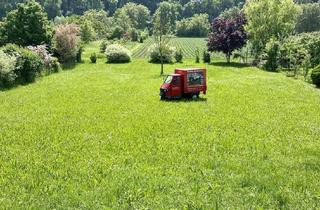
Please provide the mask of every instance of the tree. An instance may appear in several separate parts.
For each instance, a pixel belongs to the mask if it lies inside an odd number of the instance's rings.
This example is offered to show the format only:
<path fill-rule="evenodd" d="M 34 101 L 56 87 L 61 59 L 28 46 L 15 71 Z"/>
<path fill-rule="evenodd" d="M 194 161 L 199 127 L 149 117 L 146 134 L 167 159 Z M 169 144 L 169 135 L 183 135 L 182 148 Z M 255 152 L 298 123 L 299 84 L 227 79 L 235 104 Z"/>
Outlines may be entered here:
<path fill-rule="evenodd" d="M 118 18 L 124 15 L 128 17 L 127 19 L 129 20 L 131 27 L 142 30 L 146 28 L 150 19 L 150 12 L 147 7 L 144 6 L 140 4 L 136 4 L 131 2 L 129 3 L 128 3 L 124 6 L 123 7 L 118 9 L 115 13 L 115 18 Z"/>
<path fill-rule="evenodd" d="M 219 17 L 215 19 L 212 24 L 212 31 L 209 35 L 207 46 L 209 51 L 218 51 L 223 52 L 226 56 L 228 64 L 230 60 L 232 54 L 234 50 L 242 48 L 246 44 L 247 40 L 247 34 L 243 27 L 246 23 L 246 19 L 243 13 L 239 12 L 237 16 L 233 18 L 227 18 Z"/>
<path fill-rule="evenodd" d="M 164 71 L 163 69 L 164 61 L 163 62 L 164 49 L 167 44 L 169 41 L 169 37 L 168 35 L 174 31 L 174 27 L 172 23 L 172 21 L 176 21 L 175 20 L 176 15 L 174 10 L 172 10 L 172 5 L 168 2 L 162 2 L 159 6 L 159 7 L 156 11 L 153 18 L 153 34 L 156 46 L 159 50 L 161 68 L 160 73 L 160 75 L 163 75 Z"/>
<path fill-rule="evenodd" d="M 298 22 L 296 26 L 296 31 L 299 33 L 308 32 L 319 31 L 320 29 L 320 3 L 308 3 L 310 4 L 305 4 L 301 5 L 302 11 L 303 11 L 300 16 L 299 14 Z"/>
<path fill-rule="evenodd" d="M 103 10 L 89 10 L 85 12 L 82 18 L 83 21 L 90 21 L 93 28 L 97 36 L 97 38 L 101 39 L 105 39 L 111 31 L 111 27 L 109 26 L 113 25 L 113 19 L 112 17 L 108 17 L 107 12 L 106 12 Z"/>
<path fill-rule="evenodd" d="M 253 50 L 257 58 L 261 54 L 269 40 L 273 38 L 281 40 L 288 36 L 293 32 L 300 12 L 300 8 L 291 0 L 248 0 L 246 4 L 244 9 L 248 22 L 246 26 L 246 30 L 250 35 L 250 40 L 253 45 Z"/>
<path fill-rule="evenodd" d="M 197 14 L 190 18 L 182 19 L 183 20 L 177 22 L 176 26 L 177 36 L 188 37 L 206 37 L 208 34 L 210 29 L 209 16 L 206 14 Z"/>
<path fill-rule="evenodd" d="M 52 34 L 52 30 L 46 15 L 41 6 L 41 5 L 33 0 L 30 0 L 23 4 L 18 4 L 18 8 L 15 10 L 10 12 L 7 16 L 4 23 L 4 34 L 6 38 L 6 42 L 13 43 L 24 46 L 33 45 L 48 44 L 51 42 Z"/>
<path fill-rule="evenodd" d="M 62 13 L 61 10 L 62 1 L 60 0 L 47 0 L 44 2 L 44 6 L 46 13 L 47 11 L 48 17 L 49 19 L 53 19 L 58 16 L 61 16 Z"/>
<path fill-rule="evenodd" d="M 81 24 L 80 28 L 81 40 L 85 43 L 87 43 L 95 39 L 95 32 L 90 21 L 86 20 Z"/>

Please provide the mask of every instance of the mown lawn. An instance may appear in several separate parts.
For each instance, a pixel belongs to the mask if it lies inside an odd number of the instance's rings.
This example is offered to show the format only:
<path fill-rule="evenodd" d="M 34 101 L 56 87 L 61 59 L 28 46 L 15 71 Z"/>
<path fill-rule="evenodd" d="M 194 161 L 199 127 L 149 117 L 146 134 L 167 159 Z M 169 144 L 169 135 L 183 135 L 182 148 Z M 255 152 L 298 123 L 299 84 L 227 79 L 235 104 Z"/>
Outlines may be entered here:
<path fill-rule="evenodd" d="M 247 209 L 256 208 L 277 209 L 281 208 L 300 209 L 320 209 L 320 91 L 305 82 L 288 78 L 280 74 L 263 72 L 255 68 L 238 65 L 228 66 L 218 62 L 208 66 L 208 94 L 198 100 L 160 101 L 158 94 L 162 79 L 159 75 L 159 66 L 148 63 L 144 60 L 136 60 L 132 63 L 111 65 L 100 59 L 97 64 L 88 64 L 88 50 L 85 55 L 85 62 L 72 69 L 40 79 L 37 83 L 20 87 L 0 93 L 0 207 L 6 209 L 137 209 Z M 165 69 L 168 74 L 177 66 L 187 67 L 196 65 L 189 61 L 179 65 L 166 65 Z"/>

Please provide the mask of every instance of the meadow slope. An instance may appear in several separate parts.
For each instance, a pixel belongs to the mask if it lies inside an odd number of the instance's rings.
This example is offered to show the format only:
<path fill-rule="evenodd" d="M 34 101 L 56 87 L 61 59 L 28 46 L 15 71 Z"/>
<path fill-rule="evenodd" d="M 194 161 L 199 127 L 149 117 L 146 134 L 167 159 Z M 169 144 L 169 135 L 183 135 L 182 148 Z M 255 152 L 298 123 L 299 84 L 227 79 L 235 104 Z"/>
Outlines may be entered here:
<path fill-rule="evenodd" d="M 288 78 L 280 74 L 264 72 L 252 67 L 238 65 L 228 66 L 217 62 L 208 66 L 208 94 L 198 100 L 160 101 L 158 94 L 162 78 L 158 76 L 160 67 L 137 59 L 131 64 L 109 65 L 100 59 L 97 64 L 89 64 L 86 56 L 85 63 L 66 71 L 43 78 L 36 83 L 0 93 L 0 206 L 9 209 L 64 209 L 68 208 L 93 209 L 167 209 L 262 208 L 273 209 L 284 208 L 305 209 L 320 208 L 320 106 L 320 91 L 305 82 Z M 167 74 L 177 67 L 188 67 L 196 65 L 190 61 L 182 64 L 164 66 Z"/>

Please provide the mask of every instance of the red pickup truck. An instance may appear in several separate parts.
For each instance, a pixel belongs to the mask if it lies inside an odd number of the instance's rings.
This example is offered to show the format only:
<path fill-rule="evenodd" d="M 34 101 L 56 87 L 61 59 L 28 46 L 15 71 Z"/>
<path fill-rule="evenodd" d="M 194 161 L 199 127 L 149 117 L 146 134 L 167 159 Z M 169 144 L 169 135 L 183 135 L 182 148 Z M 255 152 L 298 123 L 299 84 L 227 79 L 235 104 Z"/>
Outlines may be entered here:
<path fill-rule="evenodd" d="M 160 93 L 161 99 L 167 99 L 187 97 L 192 97 L 194 96 L 199 97 L 200 93 L 206 94 L 207 89 L 206 80 L 206 69 L 202 69 L 198 68 L 200 69 L 175 69 L 175 70 L 174 74 L 168 75 L 165 80 L 160 89 Z"/>

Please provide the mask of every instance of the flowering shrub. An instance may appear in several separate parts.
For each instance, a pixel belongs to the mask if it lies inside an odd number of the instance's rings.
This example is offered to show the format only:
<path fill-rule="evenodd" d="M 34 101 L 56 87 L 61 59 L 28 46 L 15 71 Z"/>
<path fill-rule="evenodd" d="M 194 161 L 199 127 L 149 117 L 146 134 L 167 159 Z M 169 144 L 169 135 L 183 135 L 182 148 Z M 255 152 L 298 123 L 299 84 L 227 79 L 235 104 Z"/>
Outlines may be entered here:
<path fill-rule="evenodd" d="M 17 76 L 15 72 L 14 72 L 16 64 L 16 57 L 5 54 L 1 49 L 0 52 L 0 87 L 9 87 L 13 85 Z"/>
<path fill-rule="evenodd" d="M 107 62 L 110 63 L 126 63 L 131 61 L 131 53 L 129 50 L 122 46 L 118 44 L 114 44 L 110 45 L 106 48 L 106 52 Z"/>
<path fill-rule="evenodd" d="M 39 56 L 42 60 L 46 68 L 50 68 L 50 65 L 53 58 L 51 54 L 47 51 L 47 46 L 45 45 L 39 45 L 37 46 L 28 46 L 27 48 L 32 51 L 39 55 Z"/>
<path fill-rule="evenodd" d="M 168 46 L 170 45 L 163 45 L 160 50 L 160 48 L 156 43 L 149 48 L 150 58 L 150 62 L 153 63 L 161 63 L 161 56 L 162 58 L 162 62 L 165 63 L 172 63 L 173 61 L 176 49 L 173 47 Z M 161 55 L 162 53 L 162 57 Z"/>
<path fill-rule="evenodd" d="M 9 44 L 5 46 L 2 49 L 4 53 L 10 56 L 15 56 L 17 60 L 14 71 L 17 76 L 16 81 L 17 83 L 21 83 L 22 84 L 27 83 L 34 82 L 37 76 L 41 75 L 41 74 L 44 69 L 44 65 L 42 60 L 40 56 L 36 53 L 26 48 L 23 48 L 13 44 Z"/>
<path fill-rule="evenodd" d="M 70 62 L 74 62 L 76 61 L 80 46 L 80 39 L 78 35 L 78 27 L 74 24 L 67 24 L 63 25 L 60 25 L 56 28 L 54 36 L 54 46 L 55 50 L 59 57 L 59 61 L 64 62 L 62 63 Z"/>

